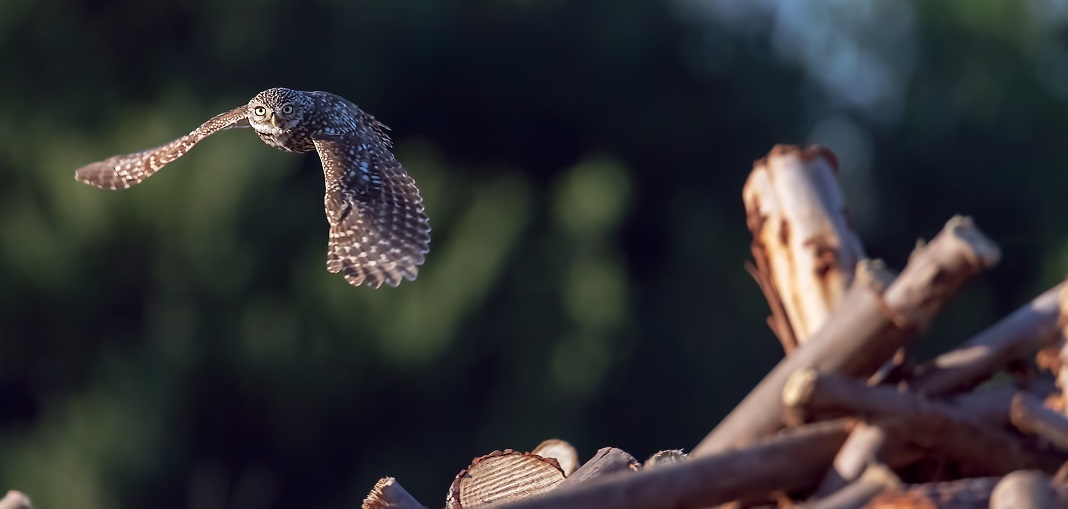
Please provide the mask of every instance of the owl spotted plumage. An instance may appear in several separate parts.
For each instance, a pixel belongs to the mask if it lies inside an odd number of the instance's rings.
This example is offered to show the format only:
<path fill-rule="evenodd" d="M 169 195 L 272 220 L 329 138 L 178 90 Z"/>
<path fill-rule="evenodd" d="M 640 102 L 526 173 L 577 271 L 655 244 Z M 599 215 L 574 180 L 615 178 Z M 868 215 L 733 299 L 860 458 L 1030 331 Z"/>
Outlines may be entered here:
<path fill-rule="evenodd" d="M 226 129 L 251 127 L 267 145 L 289 152 L 318 152 L 322 163 L 326 185 L 324 204 L 329 225 L 327 268 L 332 273 L 342 272 L 349 283 L 379 288 L 383 283 L 396 287 L 403 279 L 414 280 L 429 248 L 430 226 L 416 184 L 390 151 L 391 143 L 385 126 L 344 98 L 326 92 L 306 92 L 274 87 L 257 95 L 246 105 L 214 117 L 187 135 L 154 149 L 114 157 L 79 168 L 75 176 L 78 181 L 104 189 L 124 189 L 139 183 L 184 154 L 205 137 Z"/>

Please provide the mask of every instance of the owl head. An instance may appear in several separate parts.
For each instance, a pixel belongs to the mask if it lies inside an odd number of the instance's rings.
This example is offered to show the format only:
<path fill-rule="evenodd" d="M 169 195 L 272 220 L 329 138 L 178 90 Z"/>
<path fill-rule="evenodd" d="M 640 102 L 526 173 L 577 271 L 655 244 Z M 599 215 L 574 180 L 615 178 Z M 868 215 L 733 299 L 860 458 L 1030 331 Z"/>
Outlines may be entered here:
<path fill-rule="evenodd" d="M 303 119 L 307 110 L 312 106 L 312 101 L 304 92 L 283 88 L 271 88 L 256 95 L 248 104 L 248 119 L 251 125 L 256 131 L 280 134 L 297 126 Z"/>

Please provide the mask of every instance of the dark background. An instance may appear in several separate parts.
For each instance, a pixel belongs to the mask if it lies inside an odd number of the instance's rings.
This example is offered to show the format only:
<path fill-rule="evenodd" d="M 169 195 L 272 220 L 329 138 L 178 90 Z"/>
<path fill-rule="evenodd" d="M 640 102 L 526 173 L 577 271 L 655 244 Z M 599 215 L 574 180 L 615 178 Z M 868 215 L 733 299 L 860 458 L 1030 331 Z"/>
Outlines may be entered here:
<path fill-rule="evenodd" d="M 868 253 L 900 269 L 918 238 L 931 238 L 954 213 L 968 213 L 1004 250 L 1003 264 L 968 289 L 922 342 L 921 355 L 947 348 L 1061 279 L 1067 269 L 1068 3 L 1052 0 L 887 1 L 675 0 L 662 2 L 609 0 L 115 1 L 6 0 L 0 11 L 0 487 L 26 490 L 42 508 L 180 508 L 355 507 L 379 477 L 393 475 L 425 505 L 440 506 L 453 476 L 475 456 L 502 448 L 529 449 L 550 436 L 570 440 L 586 459 L 600 446 L 618 446 L 641 458 L 662 448 L 692 448 L 778 359 L 782 351 L 765 326 L 766 303 L 743 269 L 749 241 L 739 192 L 752 163 L 777 143 L 824 143 L 839 154 L 843 187 Z M 108 193 L 74 182 L 73 169 L 94 160 L 162 144 L 271 86 L 330 91 L 349 98 L 393 128 L 397 155 L 421 186 L 434 229 L 432 248 L 419 279 L 395 289 L 353 288 L 325 270 L 326 226 L 319 160 L 268 149 L 248 130 L 216 135 L 140 187 Z"/>

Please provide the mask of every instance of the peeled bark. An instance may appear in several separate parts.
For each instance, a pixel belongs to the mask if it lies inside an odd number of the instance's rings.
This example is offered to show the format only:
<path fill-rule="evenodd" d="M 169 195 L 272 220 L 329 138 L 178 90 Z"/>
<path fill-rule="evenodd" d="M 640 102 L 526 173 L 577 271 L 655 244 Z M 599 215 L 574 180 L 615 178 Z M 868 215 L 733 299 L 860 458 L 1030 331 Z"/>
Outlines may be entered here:
<path fill-rule="evenodd" d="M 747 213 L 747 223 L 753 235 L 752 250 L 756 269 L 751 271 L 765 294 L 773 313 L 769 322 L 788 354 L 807 340 L 823 323 L 840 302 L 854 275 L 856 263 L 865 256 L 861 243 L 848 222 L 845 204 L 836 181 L 836 158 L 829 149 L 815 146 L 802 150 L 798 147 L 778 145 L 766 157 L 756 162 L 743 189 L 743 198 Z"/>

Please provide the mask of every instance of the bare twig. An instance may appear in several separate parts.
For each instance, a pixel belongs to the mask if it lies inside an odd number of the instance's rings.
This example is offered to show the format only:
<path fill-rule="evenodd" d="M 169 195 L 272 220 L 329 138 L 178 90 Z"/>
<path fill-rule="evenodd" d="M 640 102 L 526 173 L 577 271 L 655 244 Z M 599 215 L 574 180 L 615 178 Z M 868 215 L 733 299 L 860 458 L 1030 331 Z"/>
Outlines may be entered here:
<path fill-rule="evenodd" d="M 880 464 L 872 464 L 865 469 L 863 473 L 858 479 L 827 497 L 805 505 L 805 509 L 859 509 L 863 507 L 873 498 L 884 491 L 901 489 L 901 481 L 889 468 Z"/>
<path fill-rule="evenodd" d="M 803 407 L 807 412 L 856 415 L 889 430 L 904 440 L 942 452 L 977 473 L 988 474 L 1001 474 L 1020 469 L 1038 468 L 1052 472 L 1064 461 L 1064 457 L 1028 450 L 1017 438 L 984 424 L 946 404 L 926 400 L 921 397 L 886 386 L 869 387 L 858 381 L 834 374 L 819 374 L 814 371 L 800 372 L 791 378 L 784 393 L 784 402 L 790 406 Z"/>
<path fill-rule="evenodd" d="M 502 509 L 696 509 L 724 503 L 737 499 L 769 496 L 772 492 L 796 490 L 814 485 L 821 471 L 826 468 L 851 429 L 851 425 L 843 421 L 832 421 L 790 430 L 777 437 L 749 447 L 630 474 L 623 473 L 591 480 L 569 489 L 557 489 L 543 495 L 495 507 Z"/>
<path fill-rule="evenodd" d="M 954 217 L 929 245 L 917 249 L 903 273 L 883 292 L 875 282 L 879 277 L 863 277 L 877 272 L 867 263 L 858 264 L 858 278 L 851 287 L 849 295 L 816 334 L 793 354 L 785 358 L 690 454 L 694 457 L 705 456 L 746 443 L 776 430 L 782 423 L 782 388 L 792 373 L 807 368 L 866 377 L 891 357 L 898 348 L 907 343 L 920 331 L 926 328 L 939 310 L 967 281 L 982 269 L 996 263 L 1000 255 L 998 249 L 966 218 Z"/>
<path fill-rule="evenodd" d="M 957 349 L 938 356 L 933 362 L 919 369 L 910 384 L 915 391 L 931 395 L 945 395 L 970 389 L 987 379 L 1009 362 L 1019 359 L 1055 342 L 1061 335 L 1058 325 L 1058 295 L 1064 286 L 1060 284 L 1045 292 L 1025 306 L 976 335 Z"/>
<path fill-rule="evenodd" d="M 1068 451 L 1068 419 L 1059 413 L 1044 407 L 1041 401 L 1030 395 L 1019 393 L 1013 399 L 1011 405 L 1011 423 L 1023 432 L 1037 435 L 1047 440 L 1056 447 L 1064 451 Z"/>

